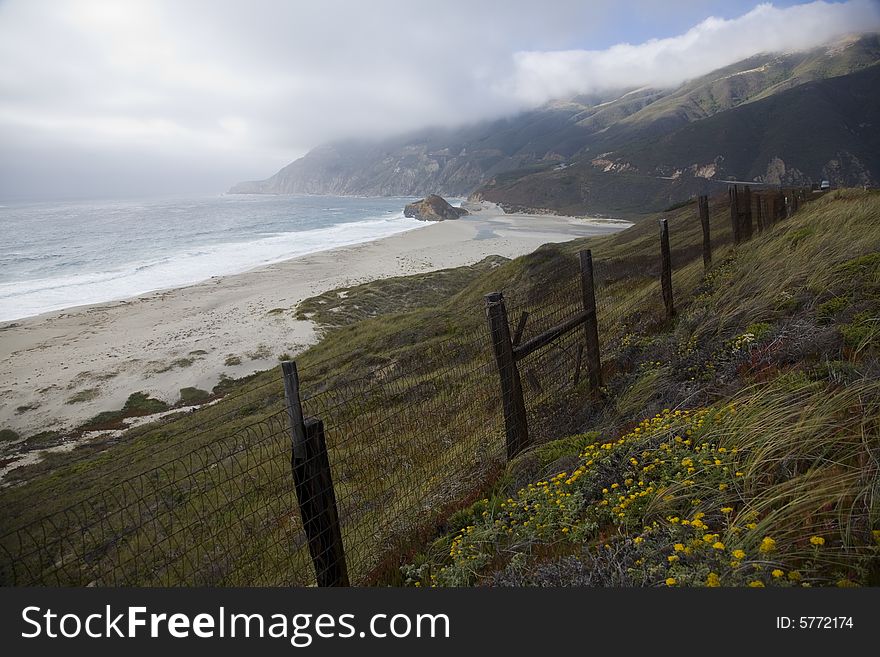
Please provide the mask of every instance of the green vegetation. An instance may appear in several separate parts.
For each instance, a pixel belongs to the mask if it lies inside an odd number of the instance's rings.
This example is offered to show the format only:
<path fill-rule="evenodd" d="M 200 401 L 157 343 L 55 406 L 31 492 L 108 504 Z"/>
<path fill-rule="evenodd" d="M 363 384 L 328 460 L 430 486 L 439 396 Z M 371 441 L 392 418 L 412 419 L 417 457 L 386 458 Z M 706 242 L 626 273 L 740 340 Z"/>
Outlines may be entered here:
<path fill-rule="evenodd" d="M 91 401 L 97 398 L 99 394 L 98 388 L 88 388 L 77 392 L 66 401 L 67 404 L 76 404 Z"/>
<path fill-rule="evenodd" d="M 10 429 L 2 429 L 0 432 L 0 442 L 9 442 L 18 440 L 20 438 L 19 434 L 14 431 Z"/>
<path fill-rule="evenodd" d="M 527 454 L 512 463 L 487 497 L 458 513 L 446 532 L 401 570 L 410 585 L 532 585 L 787 586 L 880 584 L 880 509 L 875 502 L 880 488 L 876 451 L 880 445 L 880 386 L 877 382 L 876 324 L 880 318 L 880 223 L 880 204 L 875 196 L 846 192 L 838 203 L 821 200 L 773 232 L 731 253 L 694 290 L 675 323 L 646 338 L 627 335 L 609 350 L 619 374 L 610 383 L 614 401 L 593 425 L 601 430 L 539 447 L 536 451 L 552 450 L 558 462 L 536 469 L 527 483 L 515 476 Z M 835 219 L 852 210 L 860 217 L 835 225 Z M 795 249 L 796 257 L 777 257 L 781 246 Z"/>
<path fill-rule="evenodd" d="M 668 213 L 678 317 L 664 321 L 657 279 L 657 227 L 650 218 L 619 234 L 549 246 L 471 277 L 469 272 L 395 280 L 405 304 L 390 304 L 374 285 L 358 286 L 304 302 L 327 335 L 297 359 L 306 393 L 304 412 L 325 418 L 351 574 L 357 580 L 415 584 L 560 583 L 708 585 L 876 583 L 874 533 L 878 528 L 876 453 L 878 448 L 877 321 L 880 311 L 880 195 L 848 191 L 813 201 L 792 218 L 735 250 L 729 244 L 727 207 L 711 202 L 715 266 L 704 276 L 700 249 L 701 229 L 690 206 Z M 228 396 L 213 405 L 127 432 L 120 440 L 92 444 L 12 472 L 0 506 L 0 522 L 6 530 L 89 498 L 75 515 L 62 515 L 57 526 L 93 522 L 102 530 L 58 549 L 91 549 L 90 558 L 41 568 L 64 583 L 110 582 L 253 584 L 308 583 L 308 552 L 303 544 L 290 556 L 298 530 L 289 475 L 289 444 L 278 368 L 239 381 L 225 380 L 213 391 Z M 482 295 L 500 289 L 514 303 L 564 313 L 577 304 L 576 280 L 571 294 L 576 251 L 591 247 L 596 264 L 606 396 L 588 403 L 584 383 L 527 394 L 537 446 L 503 466 L 501 414 L 485 333 Z M 102 491 L 125 480 L 124 491 L 146 496 L 147 504 L 129 503 L 118 513 L 103 503 Z M 433 284 L 439 291 L 423 306 L 418 291 Z M 832 313 L 824 305 L 836 297 L 849 300 Z M 814 231 L 793 243 L 791 235 L 806 228 Z M 403 569 L 400 554 L 416 554 Z"/>
<path fill-rule="evenodd" d="M 666 208 L 663 212 L 669 212 L 677 210 L 694 204 L 695 200 L 692 198 L 690 199 L 684 200 L 673 204 Z"/>
<path fill-rule="evenodd" d="M 201 404 L 209 400 L 213 396 L 210 392 L 194 387 L 187 387 L 180 389 L 180 405 L 196 405 Z"/>
<path fill-rule="evenodd" d="M 121 410 L 102 412 L 87 422 L 80 428 L 84 430 L 116 429 L 125 427 L 121 420 L 126 418 L 153 414 L 168 410 L 169 406 L 164 402 L 157 400 L 142 392 L 135 392 L 130 395 Z"/>
<path fill-rule="evenodd" d="M 172 362 L 166 365 L 162 365 L 155 369 L 155 373 L 163 373 L 168 372 L 174 369 L 181 369 L 189 367 L 195 362 L 195 359 L 184 357 L 173 360 Z"/>
<path fill-rule="evenodd" d="M 385 278 L 352 287 L 334 290 L 303 301 L 296 308 L 296 318 L 302 320 L 313 320 L 326 329 L 347 326 L 363 320 L 384 315 L 395 314 L 418 308 L 424 309 L 440 306 L 465 287 L 509 260 L 499 256 L 489 256 L 475 265 L 442 270 L 409 276 Z"/>
<path fill-rule="evenodd" d="M 271 349 L 267 345 L 261 344 L 253 351 L 246 354 L 250 360 L 262 360 L 270 358 L 272 355 Z"/>

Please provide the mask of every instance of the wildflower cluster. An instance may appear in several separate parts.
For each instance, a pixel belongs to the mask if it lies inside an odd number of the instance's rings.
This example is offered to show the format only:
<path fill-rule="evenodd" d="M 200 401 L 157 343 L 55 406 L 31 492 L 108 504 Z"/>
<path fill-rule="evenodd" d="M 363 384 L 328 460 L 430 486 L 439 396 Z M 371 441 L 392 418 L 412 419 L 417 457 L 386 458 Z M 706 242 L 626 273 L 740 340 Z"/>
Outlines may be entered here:
<path fill-rule="evenodd" d="M 599 527 L 611 523 L 623 528 L 641 527 L 643 512 L 661 490 L 666 490 L 673 481 L 685 487 L 694 485 L 699 476 L 704 486 L 708 479 L 718 491 L 726 488 L 725 478 L 732 476 L 730 461 L 737 453 L 697 439 L 708 420 L 736 411 L 730 407 L 720 411 L 700 410 L 666 410 L 642 422 L 616 440 L 589 444 L 581 451 L 579 467 L 530 484 L 490 508 L 488 500 L 478 522 L 463 528 L 452 538 L 447 562 L 436 575 L 440 584 L 462 585 L 475 582 L 480 566 L 490 563 L 499 552 L 537 542 L 583 544 L 595 536 Z"/>
<path fill-rule="evenodd" d="M 579 437 L 594 441 L 581 447 L 576 467 L 522 487 L 513 495 L 476 502 L 459 530 L 435 543 L 436 558 L 432 563 L 404 568 L 409 584 L 459 586 L 475 584 L 509 566 L 526 569 L 529 563 L 566 555 L 584 555 L 594 569 L 603 567 L 623 584 L 669 586 L 735 586 L 768 587 L 826 584 L 850 585 L 863 579 L 854 569 L 833 573 L 825 567 L 835 548 L 833 535 L 812 532 L 798 537 L 765 529 L 765 519 L 749 508 L 744 464 L 752 457 L 746 452 L 719 439 L 729 433 L 722 426 L 739 411 L 732 405 L 711 409 L 667 410 L 644 420 L 614 440 L 603 440 L 595 434 Z M 871 553 L 880 555 L 880 530 L 868 535 Z"/>
<path fill-rule="evenodd" d="M 785 564 L 777 550 L 776 540 L 766 535 L 756 545 L 753 535 L 738 526 L 737 522 L 754 518 L 754 514 L 744 513 L 740 519 L 733 507 L 722 507 L 707 513 L 702 511 L 694 512 L 687 517 L 667 516 L 663 523 L 655 521 L 634 538 L 622 537 L 615 540 L 629 543 L 633 552 L 633 564 L 629 569 L 632 580 L 663 586 L 705 586 L 710 587 L 731 586 L 766 587 L 808 586 L 800 570 Z"/>
<path fill-rule="evenodd" d="M 751 346 L 756 342 L 756 336 L 750 332 L 746 332 L 739 335 L 726 343 L 731 352 L 739 352 L 748 351 Z"/>
<path fill-rule="evenodd" d="M 698 345 L 697 336 L 690 336 L 688 339 L 681 342 L 677 345 L 676 354 L 679 358 L 687 358 L 693 354 L 697 349 Z"/>

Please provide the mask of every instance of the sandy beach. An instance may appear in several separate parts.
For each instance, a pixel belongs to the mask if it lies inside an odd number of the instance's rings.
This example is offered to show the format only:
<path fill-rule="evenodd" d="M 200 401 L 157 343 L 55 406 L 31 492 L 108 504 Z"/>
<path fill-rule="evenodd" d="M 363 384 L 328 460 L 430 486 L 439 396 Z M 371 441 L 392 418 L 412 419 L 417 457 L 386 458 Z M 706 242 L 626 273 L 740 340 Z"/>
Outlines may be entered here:
<path fill-rule="evenodd" d="M 617 231 L 629 226 L 626 222 L 541 215 L 504 214 L 496 206 L 469 206 L 473 213 L 458 220 L 432 224 L 383 239 L 300 257 L 240 274 L 214 278 L 195 285 L 151 293 L 135 298 L 68 309 L 0 324 L 0 429 L 11 429 L 25 436 L 46 430 L 67 431 L 100 412 L 120 408 L 131 393 L 140 390 L 169 403 L 177 403 L 180 389 L 191 386 L 210 390 L 222 376 L 239 377 L 275 366 L 282 354 L 294 355 L 317 340 L 314 324 L 293 318 L 297 302 L 325 291 L 385 277 L 398 276 L 475 263 L 488 255 L 515 257 L 532 251 L 542 244 Z"/>

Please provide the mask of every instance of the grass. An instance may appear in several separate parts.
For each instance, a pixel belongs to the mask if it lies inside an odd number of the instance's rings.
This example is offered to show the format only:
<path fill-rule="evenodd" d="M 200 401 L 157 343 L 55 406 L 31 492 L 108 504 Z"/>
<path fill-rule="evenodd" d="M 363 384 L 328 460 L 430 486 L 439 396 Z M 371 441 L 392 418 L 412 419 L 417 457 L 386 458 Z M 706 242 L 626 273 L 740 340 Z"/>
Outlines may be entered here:
<path fill-rule="evenodd" d="M 161 366 L 154 370 L 157 373 L 163 373 L 171 371 L 175 369 L 182 369 L 190 367 L 195 361 L 196 359 L 184 357 L 176 359 L 169 363 Z"/>
<path fill-rule="evenodd" d="M 879 584 L 880 510 L 875 501 L 880 490 L 877 455 L 880 444 L 880 390 L 873 328 L 880 313 L 880 258 L 880 207 L 876 195 L 848 192 L 835 201 L 821 201 L 764 237 L 732 252 L 684 300 L 678 321 L 650 335 L 627 335 L 609 347 L 619 373 L 610 384 L 614 400 L 592 424 L 603 431 L 560 441 L 556 452 L 569 462 L 539 473 L 526 483 L 508 475 L 482 500 L 457 515 L 458 522 L 403 568 L 403 582 L 416 585 L 541 585 L 778 586 Z M 576 448 L 578 438 L 592 442 L 587 449 Z"/>
<path fill-rule="evenodd" d="M 480 278 L 485 274 L 504 264 L 508 260 L 498 256 L 489 256 L 475 265 L 442 270 L 409 276 L 381 279 L 356 286 L 338 289 L 302 301 L 296 308 L 296 319 L 314 321 L 326 329 L 348 326 L 366 319 L 405 312 L 411 309 L 423 309 L 441 306 L 462 289 Z"/>
<path fill-rule="evenodd" d="M 196 405 L 204 403 L 209 400 L 212 396 L 210 392 L 194 387 L 187 387 L 180 389 L 179 395 L 180 399 L 179 403 L 182 405 Z"/>
<path fill-rule="evenodd" d="M 758 512 L 755 525 L 772 529 L 781 556 L 817 583 L 832 582 L 838 571 L 853 581 L 870 582 L 861 541 L 875 521 L 872 498 L 851 468 L 875 446 L 872 374 L 875 370 L 878 271 L 871 256 L 880 250 L 880 195 L 848 191 L 809 203 L 799 214 L 738 249 L 731 248 L 726 208 L 716 198 L 711 206 L 715 267 L 704 276 L 700 250 L 701 229 L 691 206 L 668 212 L 678 319 L 664 321 L 658 286 L 656 215 L 616 235 L 553 246 L 485 270 L 390 280 L 386 289 L 369 283 L 308 301 L 296 311 L 310 313 L 326 333 L 323 340 L 296 359 L 303 379 L 305 412 L 324 418 L 352 577 L 357 581 L 416 582 L 538 582 L 545 571 L 624 572 L 596 546 L 662 545 L 681 533 L 662 514 L 691 500 L 674 471 L 664 475 L 664 486 L 679 487 L 648 516 L 633 507 L 624 530 L 588 513 L 587 497 L 569 510 L 578 539 L 534 536 L 522 543 L 498 544 L 506 560 L 487 547 L 478 568 L 450 570 L 449 550 L 458 528 L 474 524 L 497 498 L 519 500 L 519 491 L 587 463 L 581 454 L 593 440 L 617 441 L 667 407 L 704 415 L 715 450 L 743 439 L 734 468 L 751 467 L 736 513 Z M 76 545 L 62 541 L 48 566 L 25 561 L 48 581 L 67 583 L 109 582 L 251 584 L 309 583 L 308 553 L 300 538 L 289 474 L 289 447 L 279 370 L 275 368 L 239 381 L 225 380 L 214 391 L 227 397 L 208 407 L 128 432 L 122 439 L 89 444 L 42 465 L 16 469 L 2 494 L 0 524 L 6 530 L 53 513 L 58 528 L 104 519 Z M 538 308 L 526 326 L 531 335 L 577 304 L 576 251 L 589 246 L 595 258 L 607 402 L 587 403 L 584 384 L 570 384 L 571 351 L 550 350 L 532 363 L 544 392 L 529 389 L 528 404 L 535 439 L 543 445 L 502 469 L 503 429 L 483 311 L 483 294 L 503 289 L 513 311 Z M 840 557 L 836 572 L 825 560 L 808 569 L 801 550 L 806 524 L 797 525 L 774 500 L 807 500 L 794 505 L 805 510 L 822 464 L 838 464 L 820 479 L 841 503 L 808 525 Z M 831 399 L 777 448 L 793 450 L 794 460 L 776 459 L 774 467 L 794 468 L 802 488 L 786 488 L 780 472 L 762 470 L 752 455 L 768 455 L 758 430 L 793 420 L 779 409 L 815 408 L 822 399 Z M 703 494 L 707 523 L 715 534 L 723 496 Z M 420 550 L 433 535 L 438 538 L 400 574 L 393 556 Z M 818 422 L 831 451 L 818 452 L 807 439 Z M 697 562 L 675 579 L 696 584 L 704 574 Z M 625 471 L 615 466 L 600 475 L 625 486 Z M 822 305 L 842 296 L 850 303 L 830 315 Z M 660 584 L 659 570 L 630 583 Z M 644 528 L 658 522 L 657 533 L 634 543 Z M 658 548 L 652 569 L 670 556 Z M 660 449 L 626 440 L 627 449 Z M 842 336 L 849 325 L 858 327 L 850 341 Z M 790 235 L 808 228 L 814 231 L 793 241 Z M 407 302 L 388 303 L 391 290 Z M 86 545 L 90 559 L 74 558 Z"/>
<path fill-rule="evenodd" d="M 99 390 L 95 388 L 89 388 L 77 392 L 77 393 L 67 399 L 66 404 L 74 404 L 87 402 L 96 399 L 99 394 Z"/>
<path fill-rule="evenodd" d="M 20 437 L 18 433 L 13 430 L 9 429 L 2 429 L 0 432 L 0 442 L 9 442 L 18 440 Z"/>
<path fill-rule="evenodd" d="M 266 345 L 261 344 L 253 351 L 246 354 L 250 360 L 262 360 L 266 359 L 271 358 L 272 354 L 270 347 Z"/>
<path fill-rule="evenodd" d="M 105 429 L 115 429 L 124 427 L 122 420 L 127 418 L 155 414 L 166 410 L 170 407 L 165 402 L 152 398 L 148 394 L 141 392 L 135 392 L 130 395 L 121 409 L 114 411 L 102 412 L 85 423 L 79 428 L 91 431 Z"/>

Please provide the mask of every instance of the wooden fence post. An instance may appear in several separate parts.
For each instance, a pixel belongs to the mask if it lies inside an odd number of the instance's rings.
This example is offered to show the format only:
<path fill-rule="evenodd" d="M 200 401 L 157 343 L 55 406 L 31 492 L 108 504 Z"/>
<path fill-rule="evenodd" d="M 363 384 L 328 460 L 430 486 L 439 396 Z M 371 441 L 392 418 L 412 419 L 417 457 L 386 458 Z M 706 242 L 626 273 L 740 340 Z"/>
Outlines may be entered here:
<path fill-rule="evenodd" d="M 739 209 L 741 225 L 740 233 L 742 241 L 747 241 L 752 239 L 753 233 L 752 205 L 751 196 L 751 188 L 746 184 L 743 188 L 743 192 Z"/>
<path fill-rule="evenodd" d="M 514 357 L 508 321 L 502 292 L 495 292 L 485 296 L 486 307 L 491 339 L 499 375 L 506 436 L 507 456 L 510 460 L 529 444 L 527 419 L 520 376 Z"/>
<path fill-rule="evenodd" d="M 730 217 L 734 244 L 737 245 L 741 242 L 739 217 L 738 210 L 738 202 L 737 189 L 736 185 L 730 185 L 728 189 L 730 208 Z"/>
<path fill-rule="evenodd" d="M 668 223 L 667 219 L 661 219 L 660 224 L 661 266 L 661 282 L 663 299 L 666 311 L 667 319 L 671 319 L 674 315 L 674 308 L 672 282 L 672 270 L 669 240 Z"/>
<path fill-rule="evenodd" d="M 700 195 L 698 198 L 698 206 L 699 218 L 702 226 L 703 238 L 703 255 L 704 269 L 708 269 L 711 264 L 712 256 L 710 234 L 709 212 L 708 199 L 708 195 Z"/>
<path fill-rule="evenodd" d="M 579 251 L 579 258 L 581 273 L 581 281 L 582 301 L 584 310 L 587 314 L 584 325 L 585 331 L 587 366 L 591 392 L 595 395 L 600 394 L 600 389 L 602 385 L 600 351 L 594 283 L 594 276 L 591 249 Z"/>
<path fill-rule="evenodd" d="M 348 586 L 349 582 L 341 532 L 322 420 L 315 418 L 303 419 L 299 390 L 299 380 L 296 365 L 293 361 L 286 361 L 281 364 L 290 425 L 292 444 L 291 463 L 296 494 L 311 556 L 313 561 L 318 587 Z"/>
<path fill-rule="evenodd" d="M 761 194 L 755 194 L 756 201 L 755 205 L 757 230 L 758 234 L 762 234 L 765 228 L 764 211 L 764 196 Z"/>

